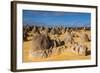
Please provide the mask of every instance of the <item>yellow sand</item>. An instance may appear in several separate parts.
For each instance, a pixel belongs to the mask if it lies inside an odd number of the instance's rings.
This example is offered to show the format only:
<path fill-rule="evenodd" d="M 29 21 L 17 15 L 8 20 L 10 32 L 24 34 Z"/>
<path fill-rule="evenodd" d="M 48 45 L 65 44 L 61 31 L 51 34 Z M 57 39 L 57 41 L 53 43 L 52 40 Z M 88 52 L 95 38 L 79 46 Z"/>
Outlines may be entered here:
<path fill-rule="evenodd" d="M 91 59 L 91 55 L 85 56 L 81 56 L 76 54 L 71 51 L 70 52 L 70 48 L 66 48 L 64 49 L 68 49 L 66 50 L 62 53 L 58 54 L 54 54 L 47 58 L 41 58 L 37 57 L 39 58 L 34 57 L 31 55 L 30 54 L 30 50 L 32 47 L 31 48 L 32 41 L 30 40 L 31 41 L 27 41 L 23 42 L 23 62 L 33 62 L 46 61 L 54 61 L 67 60 L 82 60 Z M 83 43 L 90 47 L 90 43 L 92 42 L 85 42 L 87 43 Z M 73 39 L 79 42 L 82 41 L 78 38 L 75 38 Z M 62 35 L 58 38 L 62 39 L 65 37 Z M 90 31 L 85 32 L 89 34 L 90 34 Z M 88 49 L 91 50 L 91 48 Z M 80 34 L 80 33 L 79 32 L 79 34 Z M 30 38 L 31 38 L 31 37 L 30 36 Z"/>

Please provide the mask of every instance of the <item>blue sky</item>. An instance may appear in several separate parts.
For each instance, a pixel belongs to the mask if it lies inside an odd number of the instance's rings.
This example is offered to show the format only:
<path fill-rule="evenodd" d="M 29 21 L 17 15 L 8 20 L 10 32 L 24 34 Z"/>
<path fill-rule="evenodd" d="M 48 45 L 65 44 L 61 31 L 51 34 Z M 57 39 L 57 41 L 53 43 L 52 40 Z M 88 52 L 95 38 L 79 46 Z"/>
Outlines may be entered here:
<path fill-rule="evenodd" d="M 66 25 L 64 26 L 90 26 L 91 22 L 91 14 L 89 13 L 85 13 L 71 12 L 63 12 L 49 11 L 43 11 L 29 10 L 23 10 L 23 23 L 24 25 L 28 24 L 33 25 L 34 24 L 38 24 L 42 25 L 43 24 L 49 26 Z"/>

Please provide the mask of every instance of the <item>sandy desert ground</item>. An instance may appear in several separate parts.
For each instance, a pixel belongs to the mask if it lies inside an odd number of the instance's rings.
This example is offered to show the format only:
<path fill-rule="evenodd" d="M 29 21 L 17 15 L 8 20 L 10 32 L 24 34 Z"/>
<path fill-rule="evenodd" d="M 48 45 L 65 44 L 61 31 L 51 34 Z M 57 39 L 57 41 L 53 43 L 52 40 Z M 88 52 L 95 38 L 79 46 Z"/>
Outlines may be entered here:
<path fill-rule="evenodd" d="M 51 39 L 55 39 L 55 37 L 61 41 L 64 41 L 64 44 L 56 47 L 53 47 L 53 49 L 52 54 L 51 54 L 47 57 L 42 57 L 38 55 L 35 55 L 34 57 L 35 52 L 36 54 L 37 52 L 32 51 L 33 46 L 34 48 L 34 44 L 32 44 L 32 41 L 33 35 L 37 34 L 35 33 L 33 33 L 32 30 L 27 32 L 29 36 L 27 37 L 27 41 L 24 41 L 23 39 L 23 62 L 33 62 L 48 61 L 54 61 L 69 60 L 82 60 L 91 59 L 91 33 L 90 29 L 87 30 L 82 28 L 80 29 L 73 30 L 69 29 L 68 29 L 64 31 L 61 29 L 62 30 L 58 31 L 62 33 L 58 35 L 57 34 L 51 35 L 53 34 L 48 33 L 48 35 Z M 73 37 L 72 37 L 74 41 L 74 42 L 78 42 L 76 43 L 84 45 L 88 48 L 87 49 L 86 55 L 81 55 L 79 54 L 80 50 L 79 48 L 78 51 L 75 51 L 75 47 L 73 51 L 73 47 L 75 46 L 75 43 L 73 44 L 69 44 L 70 41 L 66 43 L 65 40 L 65 38 L 69 38 L 67 36 L 71 37 L 68 35 L 70 35 L 68 31 L 71 30 L 70 34 L 71 32 L 71 36 L 73 31 L 74 35 Z M 84 41 L 84 37 L 80 37 L 85 35 L 81 35 L 84 33 L 88 35 L 87 39 L 88 38 L 89 40 L 88 41 Z M 38 49 L 38 54 L 42 55 L 41 54 L 41 51 L 40 53 Z"/>

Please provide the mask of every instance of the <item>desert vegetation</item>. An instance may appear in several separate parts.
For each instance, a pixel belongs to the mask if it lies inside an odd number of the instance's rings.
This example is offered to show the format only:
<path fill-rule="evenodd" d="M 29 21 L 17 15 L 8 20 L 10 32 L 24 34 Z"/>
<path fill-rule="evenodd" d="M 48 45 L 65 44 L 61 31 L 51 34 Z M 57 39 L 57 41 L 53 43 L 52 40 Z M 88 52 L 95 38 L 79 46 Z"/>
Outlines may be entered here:
<path fill-rule="evenodd" d="M 90 59 L 91 57 L 91 31 L 90 27 L 73 27 L 57 26 L 49 27 L 45 26 L 31 25 L 24 25 L 23 28 L 23 62 L 28 62 L 43 61 L 47 61 L 64 60 L 79 60 Z"/>

